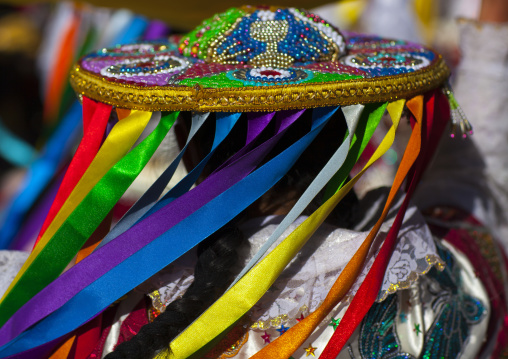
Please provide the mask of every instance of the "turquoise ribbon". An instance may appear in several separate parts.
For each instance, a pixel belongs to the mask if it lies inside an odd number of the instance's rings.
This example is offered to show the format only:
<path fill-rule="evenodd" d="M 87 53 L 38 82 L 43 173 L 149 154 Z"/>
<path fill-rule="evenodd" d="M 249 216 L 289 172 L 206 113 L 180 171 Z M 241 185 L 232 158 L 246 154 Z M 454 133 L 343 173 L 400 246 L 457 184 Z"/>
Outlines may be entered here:
<path fill-rule="evenodd" d="M 37 152 L 32 146 L 9 130 L 0 119 L 0 156 L 2 157 L 15 166 L 24 167 L 29 165 L 35 158 Z"/>

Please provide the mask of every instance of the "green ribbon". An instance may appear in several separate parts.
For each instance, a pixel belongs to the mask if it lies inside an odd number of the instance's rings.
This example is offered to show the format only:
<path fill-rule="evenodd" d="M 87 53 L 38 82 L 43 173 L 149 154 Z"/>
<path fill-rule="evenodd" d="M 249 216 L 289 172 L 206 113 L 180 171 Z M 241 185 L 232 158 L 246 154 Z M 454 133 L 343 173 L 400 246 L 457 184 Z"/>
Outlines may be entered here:
<path fill-rule="evenodd" d="M 329 182 L 326 188 L 323 199 L 323 203 L 325 202 L 341 188 L 347 179 L 352 169 L 359 159 L 365 148 L 372 137 L 382 117 L 386 110 L 388 103 L 382 104 L 368 104 L 363 111 L 353 139 L 350 151 L 344 164 L 335 174 Z M 359 137 L 361 140 L 357 141 Z"/>
<path fill-rule="evenodd" d="M 127 154 L 108 171 L 87 195 L 57 231 L 53 237 L 35 259 L 31 265 L 15 285 L 0 305 L 0 325 L 4 324 L 12 314 L 59 275 L 76 255 L 80 249 L 146 165 L 176 120 L 179 112 L 172 112 L 164 114 L 156 128 L 137 146 Z"/>

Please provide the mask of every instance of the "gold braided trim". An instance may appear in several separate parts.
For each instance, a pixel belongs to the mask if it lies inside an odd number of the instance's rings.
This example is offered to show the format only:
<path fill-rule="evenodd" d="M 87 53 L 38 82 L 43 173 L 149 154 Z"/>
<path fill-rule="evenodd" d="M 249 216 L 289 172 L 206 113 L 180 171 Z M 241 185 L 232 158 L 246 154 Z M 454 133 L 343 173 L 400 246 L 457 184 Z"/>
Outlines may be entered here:
<path fill-rule="evenodd" d="M 385 300 L 388 296 L 395 293 L 400 290 L 410 289 L 408 288 L 415 282 L 416 282 L 421 275 L 424 275 L 430 271 L 434 267 L 440 271 L 443 271 L 445 267 L 445 264 L 441 258 L 435 255 L 427 255 L 425 259 L 426 259 L 427 263 L 427 268 L 418 272 L 412 271 L 409 275 L 406 280 L 395 283 L 391 283 L 387 289 L 376 301 L 381 302 Z"/>
<path fill-rule="evenodd" d="M 160 86 L 144 87 L 110 82 L 100 76 L 94 75 L 75 65 L 71 72 L 70 83 L 78 95 L 86 97 L 121 108 L 149 111 L 175 111 L 190 110 L 206 112 L 219 112 L 272 111 L 342 105 L 348 105 L 391 101 L 402 98 L 409 98 L 436 88 L 446 81 L 450 72 L 443 59 L 440 57 L 426 68 L 410 73 L 379 78 L 347 80 L 334 82 L 285 85 L 286 86 L 227 88 L 215 89 L 198 86 L 190 87 L 184 86 L 164 87 Z"/>

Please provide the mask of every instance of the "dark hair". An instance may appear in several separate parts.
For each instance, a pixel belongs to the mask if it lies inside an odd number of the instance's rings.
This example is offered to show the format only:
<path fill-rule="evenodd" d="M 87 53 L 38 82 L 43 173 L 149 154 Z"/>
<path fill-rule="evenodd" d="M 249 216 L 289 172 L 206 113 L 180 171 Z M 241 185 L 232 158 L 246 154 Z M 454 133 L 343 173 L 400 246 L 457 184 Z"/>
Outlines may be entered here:
<path fill-rule="evenodd" d="M 142 327 L 138 334 L 131 339 L 118 345 L 113 353 L 107 354 L 107 359 L 127 358 L 132 359 L 150 359 L 161 350 L 167 347 L 170 341 L 186 328 L 190 324 L 223 293 L 232 280 L 234 274 L 230 271 L 236 266 L 238 259 L 236 249 L 243 244 L 244 238 L 237 226 L 228 224 L 201 243 L 198 247 L 198 260 L 195 267 L 194 281 L 181 298 L 170 303 L 163 312 L 150 323 Z"/>

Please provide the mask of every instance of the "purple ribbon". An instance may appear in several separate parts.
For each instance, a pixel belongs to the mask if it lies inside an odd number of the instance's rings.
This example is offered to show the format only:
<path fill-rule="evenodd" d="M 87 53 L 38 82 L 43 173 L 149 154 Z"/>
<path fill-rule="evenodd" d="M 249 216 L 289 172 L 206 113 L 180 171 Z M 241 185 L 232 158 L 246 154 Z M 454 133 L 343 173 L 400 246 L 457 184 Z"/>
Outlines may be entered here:
<path fill-rule="evenodd" d="M 214 173 L 218 172 L 230 164 L 242 157 L 246 154 L 254 147 L 255 141 L 259 136 L 263 130 L 267 127 L 270 122 L 275 114 L 275 112 L 267 113 L 260 112 L 256 113 L 247 113 L 247 130 L 246 143 L 243 148 L 242 148 L 230 158 L 228 159 L 212 172 Z M 280 117 L 276 117 L 277 124 L 277 128 L 281 128 L 281 121 Z"/>

